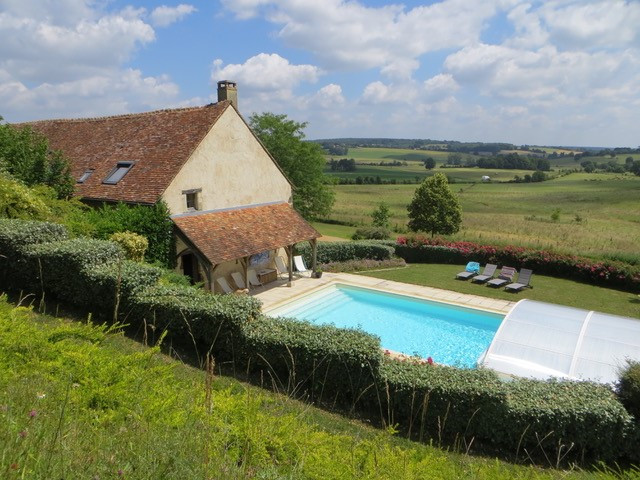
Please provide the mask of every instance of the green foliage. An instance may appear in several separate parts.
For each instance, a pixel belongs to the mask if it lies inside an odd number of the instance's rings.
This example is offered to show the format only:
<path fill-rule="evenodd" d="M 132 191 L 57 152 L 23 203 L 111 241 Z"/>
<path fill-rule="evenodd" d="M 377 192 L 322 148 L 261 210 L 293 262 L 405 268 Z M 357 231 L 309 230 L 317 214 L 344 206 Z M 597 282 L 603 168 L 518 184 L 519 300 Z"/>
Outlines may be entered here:
<path fill-rule="evenodd" d="M 384 229 L 389 229 L 390 210 L 388 205 L 384 202 L 380 202 L 375 210 L 371 213 L 372 221 L 372 226 Z"/>
<path fill-rule="evenodd" d="M 446 176 L 437 172 L 433 177 L 426 178 L 416 190 L 413 199 L 407 208 L 409 217 L 408 227 L 413 231 L 423 231 L 433 234 L 452 234 L 459 231 L 462 220 L 462 211 L 458 200 L 449 188 Z"/>
<path fill-rule="evenodd" d="M 75 182 L 71 176 L 68 160 L 58 151 L 53 152 L 49 150 L 48 140 L 27 126 L 19 128 L 6 124 L 0 124 L 0 170 L 8 173 L 28 186 L 39 184 L 44 184 L 54 188 L 57 193 L 58 198 L 67 198 L 72 195 Z"/>
<path fill-rule="evenodd" d="M 128 231 L 141 235 L 148 240 L 149 246 L 146 257 L 149 262 L 159 262 L 164 266 L 171 268 L 175 262 L 174 253 L 173 225 L 169 217 L 170 216 L 168 208 L 164 202 L 160 202 L 152 206 L 137 205 L 133 206 L 120 203 L 116 205 L 104 204 L 99 208 L 88 211 L 82 215 L 92 226 L 92 236 L 101 239 L 108 239 L 115 233 Z"/>
<path fill-rule="evenodd" d="M 387 228 L 379 227 L 365 227 L 363 228 L 358 228 L 352 236 L 352 240 L 384 240 L 390 238 L 390 233 Z"/>
<path fill-rule="evenodd" d="M 44 202 L 27 187 L 23 184 L 10 178 L 5 174 L 0 173 L 0 217 L 37 220 L 45 220 L 50 216 L 51 212 Z"/>
<path fill-rule="evenodd" d="M 277 387 L 298 395 L 305 393 L 310 395 L 312 401 L 331 401 L 350 406 L 356 401 L 359 394 L 372 386 L 382 358 L 379 339 L 359 330 L 339 329 L 333 326 L 319 326 L 293 319 L 261 317 L 244 325 L 244 357 L 255 368 L 264 370 L 277 378 L 279 383 Z"/>
<path fill-rule="evenodd" d="M 334 194 L 325 180 L 323 171 L 325 163 L 322 148 L 316 143 L 303 141 L 305 137 L 303 131 L 307 126 L 306 122 L 301 123 L 288 119 L 286 115 L 277 115 L 272 113 L 252 114 L 249 120 L 250 126 L 261 141 L 293 184 L 293 206 L 306 220 L 328 215 L 334 202 Z"/>
<path fill-rule="evenodd" d="M 109 238 L 110 240 L 120 245 L 124 252 L 127 259 L 137 262 L 144 262 L 144 255 L 148 247 L 148 240 L 144 237 L 138 234 L 130 232 L 118 232 L 113 234 Z"/>
<path fill-rule="evenodd" d="M 436 162 L 434 158 L 432 157 L 428 157 L 422 162 L 424 163 L 424 167 L 428 170 L 435 168 L 436 164 Z"/>
<path fill-rule="evenodd" d="M 411 425 L 411 418 L 415 424 L 413 433 L 419 436 L 436 433 L 438 438 L 453 438 L 462 436 L 462 442 L 486 442 L 496 448 L 539 459 L 551 457 L 565 461 L 569 459 L 608 460 L 637 457 L 637 445 L 633 440 L 635 431 L 629 416 L 607 387 L 586 382 L 548 382 L 520 379 L 507 382 L 500 381 L 493 372 L 481 369 L 468 370 L 410 361 L 400 362 L 391 360 L 383 364 L 382 374 L 383 384 L 380 388 L 389 390 L 389 410 L 394 412 L 396 421 L 402 417 L 405 425 Z M 631 442 L 627 449 L 620 449 L 622 437 Z"/>
<path fill-rule="evenodd" d="M 620 400 L 630 414 L 634 416 L 638 424 L 640 424 L 640 362 L 634 361 L 629 361 L 626 367 L 621 373 L 619 381 L 617 385 L 617 392 Z"/>
<path fill-rule="evenodd" d="M 383 260 L 390 259 L 394 253 L 394 247 L 383 242 L 367 241 L 357 241 L 352 242 L 322 242 L 317 244 L 317 262 L 322 264 L 333 262 L 342 262 L 350 260 L 372 259 L 377 260 Z M 311 247 L 305 243 L 296 247 L 298 254 L 302 255 L 307 265 L 311 263 Z"/>

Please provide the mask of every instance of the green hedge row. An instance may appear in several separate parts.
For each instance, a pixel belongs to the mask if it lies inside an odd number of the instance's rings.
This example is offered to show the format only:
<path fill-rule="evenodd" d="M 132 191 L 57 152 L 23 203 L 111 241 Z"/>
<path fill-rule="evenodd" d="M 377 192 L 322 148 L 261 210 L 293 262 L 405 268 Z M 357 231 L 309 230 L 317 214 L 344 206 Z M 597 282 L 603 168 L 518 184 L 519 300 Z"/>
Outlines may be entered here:
<path fill-rule="evenodd" d="M 119 248 L 110 242 L 90 240 L 67 240 L 64 230 L 47 224 L 26 223 L 22 225 L 0 220 L 2 288 L 11 289 L 31 287 L 37 295 L 43 286 L 45 293 L 109 318 L 113 315 L 117 291 L 120 299 L 120 318 L 131 324 L 144 325 L 158 336 L 164 331 L 211 351 L 219 365 L 232 364 L 234 370 L 260 376 L 275 388 L 319 402 L 344 406 L 372 419 L 396 425 L 415 438 L 481 444 L 509 455 L 518 452 L 540 458 L 545 456 L 570 460 L 640 461 L 639 427 L 609 388 L 587 383 L 525 381 L 502 382 L 488 369 L 469 370 L 390 359 L 381 354 L 379 339 L 360 331 L 336 329 L 330 326 L 320 327 L 290 319 L 275 319 L 262 316 L 259 302 L 250 296 L 214 295 L 189 287 L 157 284 L 163 270 L 123 260 Z M 21 284 L 16 282 L 16 265 L 21 265 Z M 381 248 L 378 243 L 361 248 Z"/>
<path fill-rule="evenodd" d="M 395 249 L 393 241 L 371 241 L 331 242 L 322 242 L 317 245 L 317 262 L 320 264 L 335 262 L 343 262 L 353 260 L 371 259 L 376 260 L 388 260 L 394 255 Z M 310 245 L 306 244 L 297 247 L 297 253 L 302 255 L 307 265 L 311 265 L 311 259 L 312 253 Z"/>

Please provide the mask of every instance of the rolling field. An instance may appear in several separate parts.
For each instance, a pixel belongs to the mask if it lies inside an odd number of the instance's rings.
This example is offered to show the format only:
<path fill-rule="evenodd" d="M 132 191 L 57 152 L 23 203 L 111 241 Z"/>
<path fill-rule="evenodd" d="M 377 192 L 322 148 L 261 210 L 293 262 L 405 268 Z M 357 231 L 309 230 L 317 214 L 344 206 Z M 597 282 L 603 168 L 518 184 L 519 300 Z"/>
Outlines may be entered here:
<path fill-rule="evenodd" d="M 577 173 L 540 183 L 486 183 L 451 185 L 452 190 L 458 194 L 463 210 L 463 228 L 454 238 L 461 240 L 505 244 L 509 243 L 578 253 L 597 254 L 620 252 L 637 255 L 640 236 L 640 178 L 632 175 Z M 412 197 L 417 185 L 335 185 L 336 201 L 330 219 L 365 225 L 370 225 L 370 214 L 380 201 L 386 202 L 391 210 L 391 227 L 402 231 L 407 221 L 406 208 Z M 550 214 L 559 209 L 559 219 L 552 222 Z M 319 224 L 321 233 L 324 227 Z M 342 235 L 349 236 L 345 230 Z"/>

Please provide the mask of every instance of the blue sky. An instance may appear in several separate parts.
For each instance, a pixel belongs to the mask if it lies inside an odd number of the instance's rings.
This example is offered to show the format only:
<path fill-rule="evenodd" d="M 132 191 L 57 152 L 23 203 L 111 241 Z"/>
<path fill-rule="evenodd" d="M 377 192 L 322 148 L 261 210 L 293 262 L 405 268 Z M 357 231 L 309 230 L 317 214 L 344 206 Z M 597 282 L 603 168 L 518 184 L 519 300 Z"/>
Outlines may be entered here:
<path fill-rule="evenodd" d="M 216 100 L 215 83 L 222 78 L 238 82 L 240 112 L 247 118 L 253 112 L 272 111 L 308 123 L 307 138 L 357 137 L 429 138 L 468 141 L 495 141 L 543 145 L 639 146 L 640 121 L 640 2 L 617 0 L 452 0 L 393 3 L 381 0 L 216 0 L 185 3 L 166 3 L 143 0 L 0 0 L 0 115 L 11 122 L 50 118 L 99 116 L 205 104 Z"/>

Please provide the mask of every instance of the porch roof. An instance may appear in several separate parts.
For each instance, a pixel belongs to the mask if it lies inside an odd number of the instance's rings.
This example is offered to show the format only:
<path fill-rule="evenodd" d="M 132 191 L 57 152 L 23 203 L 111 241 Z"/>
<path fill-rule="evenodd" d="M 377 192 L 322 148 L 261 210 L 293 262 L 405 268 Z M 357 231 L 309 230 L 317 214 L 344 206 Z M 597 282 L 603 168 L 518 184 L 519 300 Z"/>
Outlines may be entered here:
<path fill-rule="evenodd" d="M 279 202 L 266 204 L 245 206 L 219 210 L 187 213 L 171 217 L 179 232 L 213 265 L 301 242 L 317 238 L 321 235 L 308 223 L 286 202 Z"/>

